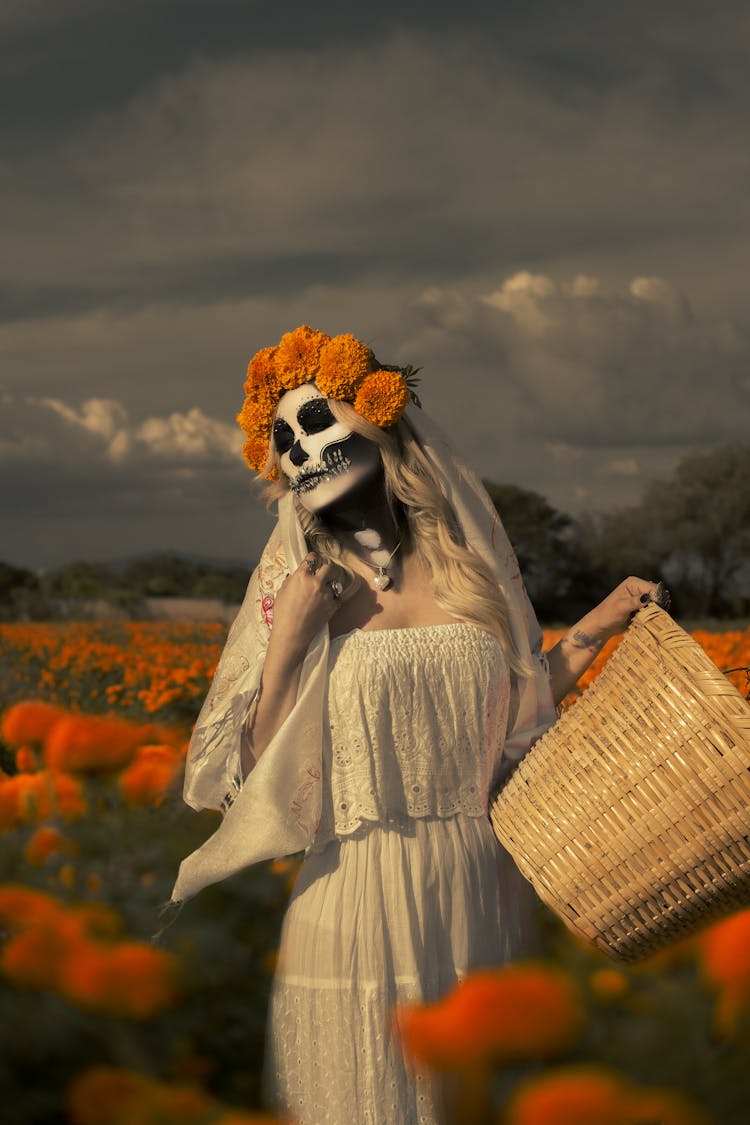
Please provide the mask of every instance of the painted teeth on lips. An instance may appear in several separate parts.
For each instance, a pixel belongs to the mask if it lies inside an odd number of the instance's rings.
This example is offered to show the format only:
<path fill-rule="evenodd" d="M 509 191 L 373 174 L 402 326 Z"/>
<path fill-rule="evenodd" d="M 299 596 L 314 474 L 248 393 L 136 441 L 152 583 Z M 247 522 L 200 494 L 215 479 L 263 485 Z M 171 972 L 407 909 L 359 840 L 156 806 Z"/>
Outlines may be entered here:
<path fill-rule="evenodd" d="M 351 460 L 345 457 L 338 450 L 333 464 L 313 469 L 303 470 L 290 487 L 291 491 L 296 494 L 303 493 L 311 490 L 323 481 L 331 479 L 347 470 L 351 465 Z"/>

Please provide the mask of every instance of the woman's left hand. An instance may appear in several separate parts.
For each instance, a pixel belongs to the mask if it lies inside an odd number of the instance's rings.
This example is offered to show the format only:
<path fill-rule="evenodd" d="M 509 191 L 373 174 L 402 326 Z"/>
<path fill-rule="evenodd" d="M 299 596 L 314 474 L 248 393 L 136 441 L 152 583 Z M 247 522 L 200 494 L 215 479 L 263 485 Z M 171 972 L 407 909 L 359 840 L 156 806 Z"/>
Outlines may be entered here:
<path fill-rule="evenodd" d="M 662 583 L 658 583 L 630 575 L 576 624 L 572 626 L 547 654 L 553 698 L 556 705 L 560 703 L 590 664 L 607 640 L 624 630 L 635 613 L 651 600 L 656 601 L 666 608 L 669 604 L 669 595 Z"/>
<path fill-rule="evenodd" d="M 598 637 L 605 640 L 623 631 L 635 613 L 650 601 L 655 601 L 667 608 L 669 604 L 669 593 L 661 582 L 657 583 L 634 576 L 628 576 L 587 615 L 587 623 L 594 626 Z"/>

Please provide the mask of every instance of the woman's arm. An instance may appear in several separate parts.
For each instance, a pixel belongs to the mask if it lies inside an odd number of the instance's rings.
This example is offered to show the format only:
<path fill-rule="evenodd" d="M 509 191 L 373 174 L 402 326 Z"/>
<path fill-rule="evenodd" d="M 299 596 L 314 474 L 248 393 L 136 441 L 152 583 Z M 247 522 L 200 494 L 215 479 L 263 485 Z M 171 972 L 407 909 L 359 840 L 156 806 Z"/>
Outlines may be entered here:
<path fill-rule="evenodd" d="M 295 706 L 304 660 L 311 641 L 328 622 L 338 606 L 330 585 L 334 568 L 310 553 L 294 573 L 286 577 L 276 595 L 272 628 L 258 693 L 249 711 L 241 744 L 241 768 L 244 779 L 258 760 Z"/>
<path fill-rule="evenodd" d="M 631 575 L 617 586 L 606 598 L 568 630 L 562 638 L 547 654 L 553 698 L 556 706 L 562 701 L 588 667 L 608 639 L 625 629 L 633 613 L 640 608 L 656 592 L 657 584 Z"/>

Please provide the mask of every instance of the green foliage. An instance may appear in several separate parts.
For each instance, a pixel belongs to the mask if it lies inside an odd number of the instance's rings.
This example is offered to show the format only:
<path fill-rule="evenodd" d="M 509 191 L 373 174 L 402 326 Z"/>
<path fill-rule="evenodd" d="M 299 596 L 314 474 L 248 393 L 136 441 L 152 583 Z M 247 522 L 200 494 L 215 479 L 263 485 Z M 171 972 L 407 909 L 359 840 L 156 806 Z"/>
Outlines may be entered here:
<path fill-rule="evenodd" d="M 750 614 L 750 445 L 734 445 L 691 454 L 679 463 L 671 479 L 649 484 L 640 503 L 627 509 L 589 518 L 582 523 L 583 544 L 592 564 L 609 582 L 627 572 L 655 578 L 664 577 L 672 589 L 674 614 L 693 617 L 708 615 L 720 618 Z"/>

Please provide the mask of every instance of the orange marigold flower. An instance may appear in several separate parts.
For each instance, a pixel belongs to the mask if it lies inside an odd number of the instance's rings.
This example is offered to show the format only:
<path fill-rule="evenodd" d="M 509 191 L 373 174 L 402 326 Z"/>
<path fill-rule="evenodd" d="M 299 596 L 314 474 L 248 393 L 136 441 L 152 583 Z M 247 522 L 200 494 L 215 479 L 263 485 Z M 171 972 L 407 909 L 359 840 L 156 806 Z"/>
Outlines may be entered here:
<path fill-rule="evenodd" d="M 401 1008 L 398 1018 L 398 1027 L 407 1047 L 416 1058 L 438 1069 L 458 1068 L 486 1061 L 523 1061 L 551 1057 L 567 1050 L 578 1040 L 583 1023 L 582 1004 L 574 984 L 568 977 L 553 969 L 528 963 L 470 975 L 441 1000 L 432 1005 Z"/>
<path fill-rule="evenodd" d="M 628 1103 L 628 1125 L 632 1122 L 636 1125 L 692 1125 L 714 1125 L 714 1121 L 697 1105 L 680 1091 L 671 1089 L 657 1089 L 635 1088 Z"/>
<path fill-rule="evenodd" d="M 76 867 L 72 864 L 68 863 L 60 867 L 58 874 L 58 880 L 61 885 L 69 889 L 75 886 L 77 875 Z"/>
<path fill-rule="evenodd" d="M 209 1120 L 215 1122 L 221 1107 L 217 1101 L 198 1087 L 187 1085 L 170 1085 L 136 1073 L 107 1066 L 96 1066 L 88 1069 L 74 1079 L 67 1091 L 66 1100 L 70 1125 L 133 1125 L 137 1122 L 182 1125 L 204 1125 Z"/>
<path fill-rule="evenodd" d="M 504 1121 L 506 1125 L 651 1125 L 658 1121 L 660 1125 L 711 1125 L 702 1111 L 677 1091 L 649 1090 L 635 1086 L 624 1076 L 610 1069 L 591 1066 L 576 1066 L 546 1073 L 521 1083 L 511 1097 Z"/>
<path fill-rule="evenodd" d="M 372 365 L 372 350 L 349 334 L 342 334 L 331 339 L 322 350 L 320 358 L 320 367 L 315 379 L 316 386 L 324 396 L 335 399 L 353 401 L 362 382 L 371 371 Z"/>
<path fill-rule="evenodd" d="M 409 391 L 403 376 L 400 372 L 379 370 L 367 376 L 358 390 L 354 404 L 355 410 L 363 417 L 375 425 L 381 427 L 393 426 L 400 418 L 409 400 Z"/>
<path fill-rule="evenodd" d="M 177 977 L 175 960 L 172 955 L 144 943 L 128 942 L 111 947 L 89 942 L 80 944 L 66 959 L 61 968 L 59 986 L 61 993 L 74 1002 L 97 1011 L 134 1019 L 148 1019 L 170 1006 L 177 998 Z"/>
<path fill-rule="evenodd" d="M 120 778 L 120 787 L 127 801 L 133 805 L 145 805 L 158 804 L 162 802 L 174 779 L 180 765 L 180 758 L 170 746 L 154 745 L 139 748 L 135 759 Z"/>
<path fill-rule="evenodd" d="M 0 920 L 4 921 L 10 928 L 21 928 L 31 925 L 44 923 L 59 918 L 64 912 L 64 908 L 58 899 L 45 893 L 20 884 L 8 883 L 0 886 Z"/>
<path fill-rule="evenodd" d="M 750 910 L 744 910 L 716 923 L 697 937 L 696 943 L 703 976 L 718 993 L 715 1011 L 715 1026 L 720 1035 L 731 1038 L 739 1029 L 743 1019 L 750 1018 Z"/>
<path fill-rule="evenodd" d="M 123 930 L 123 921 L 119 914 L 112 908 L 100 903 L 86 903 L 76 907 L 72 914 L 75 919 L 89 937 L 111 940 L 120 936 Z"/>
<path fill-rule="evenodd" d="M 99 773 L 119 770 L 133 758 L 136 750 L 153 732 L 153 728 L 138 726 L 121 719 L 105 716 L 65 715 L 51 730 L 45 742 L 45 755 L 48 766 L 54 770 L 88 773 Z"/>
<path fill-rule="evenodd" d="M 275 363 L 280 385 L 285 389 L 292 389 L 316 379 L 321 362 L 321 353 L 330 340 L 329 336 L 306 325 L 302 325 L 296 329 L 283 335 L 276 350 Z"/>
<path fill-rule="evenodd" d="M 246 462 L 251 470 L 258 472 L 262 470 L 266 464 L 268 458 L 269 448 L 269 437 L 250 437 L 243 445 L 243 455 Z"/>
<path fill-rule="evenodd" d="M 76 851 L 78 846 L 56 828 L 51 826 L 43 826 L 38 828 L 28 841 L 24 850 L 24 857 L 28 863 L 34 866 L 40 866 L 52 855 L 60 853 Z"/>
<path fill-rule="evenodd" d="M 592 973 L 589 981 L 592 992 L 597 999 L 604 1002 L 617 1000 L 624 996 L 628 990 L 629 984 L 628 978 L 625 973 L 617 969 L 603 968 Z"/>
<path fill-rule="evenodd" d="M 15 776 L 0 779 L 0 828 L 13 828 L 20 824 L 49 814 L 51 808 L 47 794 L 38 774 L 19 774 Z"/>
<path fill-rule="evenodd" d="M 18 747 L 28 743 L 38 744 L 43 742 L 50 730 L 59 719 L 64 716 L 65 712 L 42 701 L 28 700 L 14 705 L 5 712 L 0 729 L 4 741 L 11 747 Z"/>
<path fill-rule="evenodd" d="M 253 356 L 248 365 L 244 387 L 245 393 L 256 401 L 262 398 L 277 398 L 280 387 L 278 379 L 276 360 L 277 347 L 273 346 L 261 349 Z"/>
<path fill-rule="evenodd" d="M 258 402 L 247 398 L 236 419 L 245 434 L 249 437 L 263 438 L 268 441 L 274 417 L 277 403 L 273 400 Z"/>
<path fill-rule="evenodd" d="M 25 745 L 20 747 L 16 750 L 15 757 L 16 768 L 20 772 L 36 772 L 38 766 L 36 754 L 31 746 Z"/>
<path fill-rule="evenodd" d="M 74 820 L 86 815 L 88 806 L 81 783 L 77 778 L 67 773 L 54 771 L 44 774 L 47 780 L 48 789 L 50 793 L 55 813 L 66 820 Z"/>
<path fill-rule="evenodd" d="M 7 943 L 2 954 L 2 969 L 5 976 L 15 984 L 25 987 L 41 989 L 53 989 L 57 987 L 61 969 L 75 947 L 84 940 L 79 926 L 75 919 L 61 909 L 55 917 L 25 928 Z"/>

